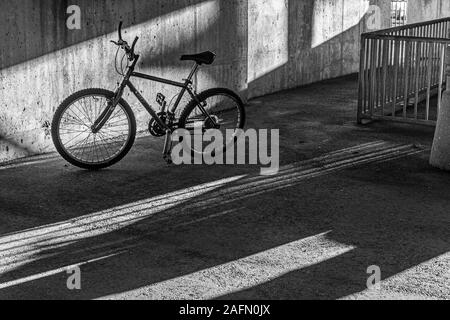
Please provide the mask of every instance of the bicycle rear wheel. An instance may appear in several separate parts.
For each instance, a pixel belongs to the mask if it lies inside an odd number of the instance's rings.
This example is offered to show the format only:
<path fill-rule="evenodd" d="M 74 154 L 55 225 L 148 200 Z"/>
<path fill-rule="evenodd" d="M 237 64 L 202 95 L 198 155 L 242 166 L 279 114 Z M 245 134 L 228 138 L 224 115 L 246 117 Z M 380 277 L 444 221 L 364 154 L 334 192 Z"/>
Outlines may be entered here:
<path fill-rule="evenodd" d="M 99 132 L 93 133 L 91 128 L 95 121 L 107 106 L 109 101 L 115 96 L 113 92 L 101 89 L 87 89 L 76 93 L 65 100 L 58 108 L 55 114 L 52 125 L 52 136 L 55 147 L 62 157 L 70 163 L 81 168 L 91 170 L 99 170 L 113 165 L 125 157 L 134 143 L 136 135 L 136 120 L 130 107 L 122 98 L 108 121 Z"/>
<path fill-rule="evenodd" d="M 231 90 L 223 88 L 215 88 L 199 93 L 198 98 L 201 106 L 195 101 L 190 102 L 181 113 L 178 125 L 179 129 L 185 129 L 190 132 L 191 140 L 189 144 L 192 154 L 204 155 L 204 151 L 209 142 L 202 142 L 202 144 L 195 144 L 198 135 L 203 135 L 208 129 L 215 129 L 220 131 L 224 137 L 222 153 L 235 142 L 237 130 L 245 127 L 246 115 L 244 105 L 240 97 Z M 212 123 L 210 119 L 203 113 L 202 108 L 209 114 L 216 124 Z M 233 136 L 229 134 L 233 132 Z"/>

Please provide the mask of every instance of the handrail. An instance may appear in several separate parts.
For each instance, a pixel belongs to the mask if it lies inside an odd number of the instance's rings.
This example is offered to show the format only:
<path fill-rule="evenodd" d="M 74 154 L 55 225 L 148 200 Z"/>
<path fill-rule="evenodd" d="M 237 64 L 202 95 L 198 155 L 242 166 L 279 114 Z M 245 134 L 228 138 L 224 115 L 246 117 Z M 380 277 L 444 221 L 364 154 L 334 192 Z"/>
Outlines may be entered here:
<path fill-rule="evenodd" d="M 404 40 L 420 42 L 430 42 L 446 44 L 450 44 L 450 39 L 444 38 L 426 38 L 414 36 L 406 36 L 386 35 L 382 34 L 372 35 L 364 34 L 361 36 L 365 39 L 369 38 L 372 39 L 396 40 Z"/>
<path fill-rule="evenodd" d="M 361 48 L 358 105 L 358 124 L 364 119 L 372 120 L 379 119 L 434 125 L 436 124 L 437 111 L 440 107 L 442 93 L 448 81 L 444 75 L 444 62 L 445 52 L 450 45 L 450 18 L 443 18 L 430 21 L 422 22 L 361 34 Z M 434 96 L 438 96 L 435 103 Z"/>
<path fill-rule="evenodd" d="M 445 17 L 447 18 L 442 18 L 429 21 L 414 23 L 408 24 L 401 26 L 389 28 L 363 33 L 363 35 L 369 35 L 384 34 L 394 32 L 409 30 L 414 28 L 428 26 L 443 22 L 450 22 L 450 17 Z"/>

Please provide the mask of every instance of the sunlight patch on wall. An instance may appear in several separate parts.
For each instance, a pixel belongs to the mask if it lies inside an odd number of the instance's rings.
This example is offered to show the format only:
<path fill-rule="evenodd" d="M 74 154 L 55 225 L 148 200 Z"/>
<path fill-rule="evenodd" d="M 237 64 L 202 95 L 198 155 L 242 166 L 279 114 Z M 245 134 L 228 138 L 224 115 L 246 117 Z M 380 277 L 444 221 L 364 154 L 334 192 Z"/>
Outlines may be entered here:
<path fill-rule="evenodd" d="M 366 0 L 315 0 L 314 3 L 312 21 L 312 48 L 317 47 L 329 40 L 358 25 L 369 9 L 370 1 Z"/>
<path fill-rule="evenodd" d="M 249 28 L 249 54 L 248 77 L 249 82 L 253 81 L 287 63 L 288 59 L 288 51 L 289 23 L 288 0 L 249 0 L 249 19 L 248 24 Z"/>

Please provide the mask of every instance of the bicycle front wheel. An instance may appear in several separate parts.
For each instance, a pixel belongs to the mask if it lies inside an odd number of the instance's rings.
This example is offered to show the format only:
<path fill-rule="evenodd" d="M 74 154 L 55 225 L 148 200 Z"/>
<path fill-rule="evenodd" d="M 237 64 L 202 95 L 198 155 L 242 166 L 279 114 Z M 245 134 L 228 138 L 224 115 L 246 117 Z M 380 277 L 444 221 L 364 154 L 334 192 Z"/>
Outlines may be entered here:
<path fill-rule="evenodd" d="M 62 157 L 70 163 L 81 168 L 91 170 L 98 170 L 111 166 L 121 160 L 130 150 L 135 140 L 136 134 L 136 120 L 130 107 L 122 98 L 109 119 L 100 131 L 95 134 L 91 129 L 94 123 L 107 106 L 109 101 L 115 96 L 113 92 L 101 89 L 88 89 L 76 93 L 65 100 L 58 108 L 55 114 L 52 125 L 52 136 L 55 147 Z"/>

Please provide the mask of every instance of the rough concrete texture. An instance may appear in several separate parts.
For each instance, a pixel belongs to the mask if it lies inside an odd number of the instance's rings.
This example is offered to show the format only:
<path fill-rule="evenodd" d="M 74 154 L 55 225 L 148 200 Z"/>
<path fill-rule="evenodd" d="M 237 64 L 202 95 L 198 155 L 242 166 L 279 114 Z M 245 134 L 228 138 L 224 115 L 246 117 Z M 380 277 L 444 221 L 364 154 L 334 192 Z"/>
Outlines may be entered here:
<path fill-rule="evenodd" d="M 151 1 L 141 0 L 95 1 L 81 0 L 76 3 L 81 7 L 82 30 L 70 31 L 66 27 L 68 1 L 52 0 L 9 0 L 0 2 L 0 40 L 2 44 L 0 59 L 0 162 L 33 154 L 53 151 L 48 127 L 56 107 L 73 92 L 88 87 L 104 87 L 113 90 L 119 78 L 115 73 L 113 64 L 115 49 L 108 41 L 116 38 L 117 22 L 122 19 L 127 27 L 126 38 L 131 40 L 136 35 L 142 37 L 136 49 L 144 57 L 139 67 L 141 71 L 179 80 L 187 75 L 190 64 L 177 61 L 181 54 L 209 50 L 216 51 L 218 58 L 213 66 L 202 68 L 197 80 L 199 90 L 216 86 L 229 87 L 239 92 L 243 99 L 357 71 L 359 56 L 359 35 L 365 28 L 365 12 L 370 4 L 378 4 L 382 7 L 383 27 L 389 23 L 389 11 L 384 0 L 330 0 L 263 0 L 161 0 Z M 152 102 L 160 91 L 170 98 L 176 93 L 175 89 L 136 80 L 144 96 Z M 140 128 L 144 128 L 148 117 L 132 96 L 127 94 L 125 98 L 136 107 Z"/>
<path fill-rule="evenodd" d="M 408 23 L 413 23 L 448 17 L 450 16 L 450 1 L 446 0 L 408 0 Z"/>
<path fill-rule="evenodd" d="M 282 168 L 278 176 L 258 177 L 259 166 L 196 166 L 167 167 L 161 158 L 162 141 L 151 138 L 140 139 L 130 155 L 110 170 L 93 173 L 82 171 L 67 165 L 59 157 L 34 158 L 0 170 L 0 299 L 27 298 L 168 299 L 172 298 L 265 299 L 342 299 L 393 298 L 450 299 L 450 225 L 448 191 L 450 184 L 449 174 L 428 166 L 429 150 L 433 136 L 433 128 L 381 123 L 357 127 L 354 122 L 357 86 L 357 78 L 346 78 L 312 85 L 253 100 L 248 109 L 249 127 L 281 129 L 280 155 Z M 82 291 L 69 291 L 66 286 L 68 276 L 66 267 L 81 263 Z M 367 290 L 368 266 L 380 266 L 382 283 L 380 290 Z"/>
<path fill-rule="evenodd" d="M 303 1 L 287 0 L 249 0 L 249 61 L 248 65 L 249 75 L 249 98 L 326 79 L 357 72 L 359 67 L 360 34 L 368 30 L 366 23 L 368 9 L 370 5 L 377 5 L 380 9 L 380 28 L 386 28 L 390 26 L 390 5 L 389 1 L 373 0 L 369 1 L 353 0 L 307 0 Z"/>
<path fill-rule="evenodd" d="M 114 71 L 114 57 L 116 48 L 108 41 L 117 39 L 116 29 L 121 19 L 127 27 L 125 37 L 131 42 L 136 35 L 141 36 L 136 50 L 143 56 L 138 70 L 176 80 L 187 77 L 192 63 L 178 61 L 181 54 L 210 50 L 217 53 L 218 58 L 213 66 L 203 68 L 199 76 L 199 90 L 209 87 L 222 86 L 229 87 L 240 92 L 245 92 L 247 75 L 247 4 L 239 0 L 213 0 L 209 1 L 197 0 L 148 1 L 144 0 L 94 1 L 83 0 L 76 2 L 82 10 L 82 30 L 67 30 L 66 25 L 68 1 L 52 0 L 37 1 L 29 0 L 14 1 L 2 1 L 0 5 L 0 40 L 2 44 L 0 60 L 0 161 L 53 150 L 49 135 L 48 125 L 56 108 L 63 99 L 78 90 L 89 87 L 104 87 L 113 90 L 120 78 Z M 153 104 L 157 93 L 162 92 L 170 99 L 177 93 L 176 89 L 135 79 L 135 85 L 141 89 L 144 96 Z M 141 107 L 137 110 L 141 128 L 146 122 L 146 115 Z M 126 94 L 126 99 L 133 105 L 137 106 L 136 100 Z"/>

